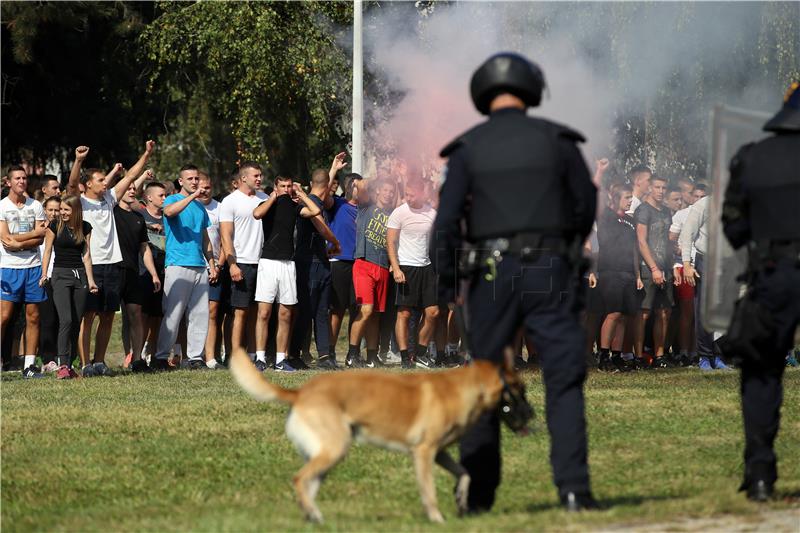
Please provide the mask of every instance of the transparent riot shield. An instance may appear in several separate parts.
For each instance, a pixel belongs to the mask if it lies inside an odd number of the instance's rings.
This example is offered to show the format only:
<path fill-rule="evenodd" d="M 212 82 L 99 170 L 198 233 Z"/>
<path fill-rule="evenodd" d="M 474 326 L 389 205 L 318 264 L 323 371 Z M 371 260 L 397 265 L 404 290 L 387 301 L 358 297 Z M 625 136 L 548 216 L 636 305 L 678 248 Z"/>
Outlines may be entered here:
<path fill-rule="evenodd" d="M 727 331 L 734 305 L 744 286 L 736 279 L 746 270 L 747 260 L 747 253 L 744 248 L 734 251 L 723 234 L 721 221 L 722 205 L 729 180 L 729 164 L 732 157 L 743 144 L 760 140 L 768 134 L 761 129 L 771 115 L 766 113 L 716 105 L 711 115 L 711 138 L 708 176 L 712 183 L 712 195 L 709 206 L 710 210 L 709 216 L 708 245 L 704 275 L 705 279 L 701 285 L 704 304 L 701 310 L 701 317 L 706 330 L 723 333 Z"/>

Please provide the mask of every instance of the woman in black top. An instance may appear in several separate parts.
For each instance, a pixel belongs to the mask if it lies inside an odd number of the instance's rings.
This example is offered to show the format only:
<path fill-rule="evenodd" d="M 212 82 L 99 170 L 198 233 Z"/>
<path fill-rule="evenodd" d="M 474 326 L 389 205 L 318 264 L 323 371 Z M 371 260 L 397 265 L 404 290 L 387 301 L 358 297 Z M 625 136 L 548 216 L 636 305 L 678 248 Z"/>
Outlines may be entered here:
<path fill-rule="evenodd" d="M 53 297 L 59 320 L 58 343 L 58 361 L 61 366 L 58 376 L 65 378 L 74 377 L 74 373 L 69 371 L 71 364 L 71 339 L 78 335 L 81 318 L 84 312 L 86 300 L 89 292 L 97 292 L 98 288 L 93 280 L 90 246 L 91 225 L 83 220 L 80 198 L 73 194 L 62 199 L 59 219 L 51 222 L 46 233 L 43 264 L 47 265 L 53 252 L 55 256 L 51 281 L 53 289 Z M 44 285 L 48 280 L 47 270 L 43 269 L 40 285 Z M 81 361 L 85 369 L 89 361 Z"/>
<path fill-rule="evenodd" d="M 625 325 L 625 317 L 635 315 L 639 308 L 639 292 L 643 287 L 638 266 L 638 254 L 635 228 L 632 218 L 625 213 L 630 207 L 632 199 L 632 190 L 629 183 L 612 187 L 608 204 L 598 217 L 598 240 L 597 285 L 606 317 L 601 328 L 600 341 L 600 357 L 599 366 L 601 370 L 609 370 L 614 367 L 622 371 L 625 366 L 621 356 L 621 350 Z"/>

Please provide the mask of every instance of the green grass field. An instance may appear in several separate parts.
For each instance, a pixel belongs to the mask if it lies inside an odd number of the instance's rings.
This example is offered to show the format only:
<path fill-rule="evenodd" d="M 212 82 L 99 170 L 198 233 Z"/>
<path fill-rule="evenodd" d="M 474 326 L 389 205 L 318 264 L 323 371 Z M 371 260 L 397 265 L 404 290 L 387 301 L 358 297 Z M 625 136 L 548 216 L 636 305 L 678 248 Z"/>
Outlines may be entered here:
<path fill-rule="evenodd" d="M 440 469 L 436 474 L 439 502 L 448 523 L 434 527 L 426 522 L 419 499 L 411 461 L 404 455 L 358 444 L 324 482 L 318 500 L 327 523 L 319 528 L 306 524 L 294 500 L 291 477 L 303 463 L 283 433 L 287 406 L 255 403 L 238 388 L 227 372 L 179 372 L 148 376 L 127 375 L 62 382 L 49 379 L 23 381 L 17 373 L 2 376 L 2 526 L 5 531 L 159 530 L 253 531 L 320 530 L 370 531 L 421 530 L 485 531 L 554 530 L 657 524 L 679 518 L 736 515 L 737 520 L 759 522 L 761 507 L 747 502 L 736 490 L 741 476 L 742 433 L 738 402 L 738 377 L 736 372 L 703 374 L 696 369 L 618 375 L 591 374 L 586 387 L 592 475 L 596 496 L 610 507 L 607 511 L 569 515 L 559 509 L 547 459 L 549 440 L 540 417 L 537 432 L 525 438 L 503 433 L 504 477 L 495 508 L 490 514 L 462 519 L 456 518 L 450 476 Z M 779 501 L 769 504 L 768 509 L 796 508 L 800 489 L 800 370 L 787 371 L 782 428 L 777 444 L 780 461 Z M 530 399 L 542 415 L 543 393 L 540 373 L 527 373 Z M 312 374 L 268 375 L 284 385 L 299 385 Z"/>

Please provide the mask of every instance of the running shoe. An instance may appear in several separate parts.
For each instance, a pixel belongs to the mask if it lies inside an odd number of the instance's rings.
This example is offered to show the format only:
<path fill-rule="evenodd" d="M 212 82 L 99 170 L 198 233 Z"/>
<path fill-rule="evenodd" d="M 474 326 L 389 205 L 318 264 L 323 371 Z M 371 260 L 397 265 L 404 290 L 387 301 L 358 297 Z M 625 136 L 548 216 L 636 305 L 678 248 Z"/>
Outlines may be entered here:
<path fill-rule="evenodd" d="M 277 372 L 294 372 L 297 370 L 291 366 L 287 361 L 288 360 L 284 360 L 279 363 L 275 363 L 274 370 Z"/>

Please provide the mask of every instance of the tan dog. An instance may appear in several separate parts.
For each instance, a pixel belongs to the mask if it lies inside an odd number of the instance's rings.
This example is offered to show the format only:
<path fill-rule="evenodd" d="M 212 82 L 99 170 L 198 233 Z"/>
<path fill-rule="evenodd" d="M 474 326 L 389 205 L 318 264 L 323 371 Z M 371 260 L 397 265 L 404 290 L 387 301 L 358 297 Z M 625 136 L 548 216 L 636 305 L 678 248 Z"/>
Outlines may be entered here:
<path fill-rule="evenodd" d="M 323 476 L 345 456 L 353 437 L 388 448 L 412 453 L 422 502 L 430 521 L 443 522 L 443 517 L 438 508 L 433 477 L 434 461 L 456 477 L 456 502 L 460 514 L 466 511 L 470 479 L 465 469 L 450 457 L 445 448 L 457 440 L 482 413 L 497 407 L 502 397 L 504 414 L 521 407 L 531 409 L 524 397 L 524 386 L 510 363 L 502 367 L 487 361 L 477 361 L 468 366 L 444 371 L 425 373 L 395 373 L 367 370 L 328 373 L 315 376 L 297 390 L 286 389 L 271 383 L 257 370 L 243 350 L 237 349 L 233 354 L 229 369 L 239 385 L 260 402 L 276 400 L 290 404 L 292 408 L 286 423 L 286 433 L 306 459 L 306 463 L 293 478 L 300 505 L 310 520 L 321 522 L 322 516 L 314 501 Z"/>

